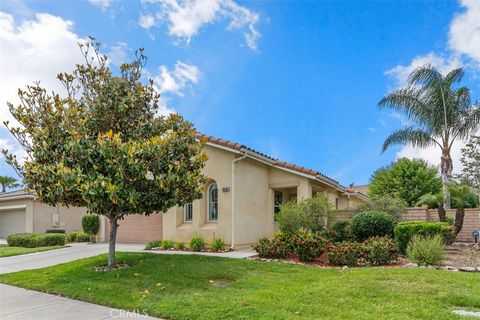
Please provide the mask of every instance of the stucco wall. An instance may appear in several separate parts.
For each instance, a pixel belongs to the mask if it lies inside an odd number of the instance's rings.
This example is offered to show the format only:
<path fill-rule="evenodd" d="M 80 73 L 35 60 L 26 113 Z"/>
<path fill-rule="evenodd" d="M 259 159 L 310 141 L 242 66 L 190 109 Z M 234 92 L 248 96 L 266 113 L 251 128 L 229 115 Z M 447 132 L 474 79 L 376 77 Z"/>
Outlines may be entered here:
<path fill-rule="evenodd" d="M 44 232 L 49 229 L 62 229 L 68 232 L 82 230 L 81 219 L 87 212 L 86 208 L 58 206 L 54 207 L 37 201 L 33 201 L 33 232 Z M 52 223 L 55 215 L 58 215 L 58 226 Z"/>

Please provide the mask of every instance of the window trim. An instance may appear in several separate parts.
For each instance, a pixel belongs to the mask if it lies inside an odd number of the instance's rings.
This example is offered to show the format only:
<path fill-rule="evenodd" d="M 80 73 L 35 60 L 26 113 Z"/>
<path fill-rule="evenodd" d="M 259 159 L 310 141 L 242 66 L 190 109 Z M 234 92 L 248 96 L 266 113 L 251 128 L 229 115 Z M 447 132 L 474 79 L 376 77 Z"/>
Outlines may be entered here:
<path fill-rule="evenodd" d="M 183 219 L 185 223 L 192 223 L 193 219 L 193 202 L 187 202 L 183 207 Z M 188 207 L 189 205 L 191 213 L 190 211 L 191 218 L 189 219 L 187 219 L 187 210 L 188 212 L 187 205 Z"/>
<path fill-rule="evenodd" d="M 279 213 L 281 205 L 283 204 L 283 193 L 284 192 L 275 190 L 274 193 L 274 213 L 275 215 Z M 281 199 L 281 200 L 277 205 L 277 195 L 280 195 Z M 278 212 L 277 210 L 278 208 Z"/>
<path fill-rule="evenodd" d="M 214 181 L 211 183 L 210 183 L 207 189 L 207 221 L 210 222 L 218 222 L 219 215 L 218 204 L 218 186 L 216 182 Z M 210 210 L 211 200 L 210 202 L 211 194 L 210 196 L 211 189 L 214 185 L 215 186 L 217 195 L 216 196 L 216 219 L 211 219 Z"/>

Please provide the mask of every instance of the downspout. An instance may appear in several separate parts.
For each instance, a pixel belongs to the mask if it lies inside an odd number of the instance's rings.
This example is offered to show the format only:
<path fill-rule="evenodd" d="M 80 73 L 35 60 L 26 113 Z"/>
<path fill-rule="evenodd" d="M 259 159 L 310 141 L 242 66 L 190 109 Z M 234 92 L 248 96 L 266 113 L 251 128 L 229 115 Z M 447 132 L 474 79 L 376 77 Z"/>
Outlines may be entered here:
<path fill-rule="evenodd" d="M 233 250 L 235 246 L 235 220 L 236 216 L 235 213 L 236 203 L 235 198 L 236 200 L 235 185 L 235 166 L 236 162 L 243 160 L 248 157 L 248 152 L 244 150 L 244 155 L 239 158 L 234 159 L 232 162 L 232 185 L 231 189 L 232 195 L 232 199 L 231 204 L 232 202 L 231 211 L 231 232 L 232 236 L 231 241 L 231 249 Z"/>

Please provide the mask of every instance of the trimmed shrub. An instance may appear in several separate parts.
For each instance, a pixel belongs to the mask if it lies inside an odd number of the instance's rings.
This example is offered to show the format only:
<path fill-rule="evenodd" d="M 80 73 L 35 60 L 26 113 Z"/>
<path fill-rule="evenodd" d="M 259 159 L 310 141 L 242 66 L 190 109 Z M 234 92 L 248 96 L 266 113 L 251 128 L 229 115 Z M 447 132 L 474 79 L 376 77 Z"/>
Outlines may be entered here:
<path fill-rule="evenodd" d="M 268 258 L 277 259 L 286 258 L 291 251 L 288 245 L 283 241 L 281 239 L 275 238 L 271 240 L 265 237 L 256 242 L 252 247 L 258 253 L 260 257 L 264 258 Z"/>
<path fill-rule="evenodd" d="M 160 240 L 152 240 L 148 242 L 145 247 L 145 250 L 152 250 L 150 249 L 161 247 L 161 245 L 162 241 Z"/>
<path fill-rule="evenodd" d="M 91 240 L 91 235 L 88 234 L 82 231 L 78 231 L 76 235 L 76 242 L 90 242 Z"/>
<path fill-rule="evenodd" d="M 445 254 L 444 240 L 441 235 L 437 234 L 437 235 L 429 237 L 429 236 L 426 237 L 418 235 L 414 235 L 408 245 L 407 250 L 407 255 L 410 260 L 420 265 L 438 265 L 442 260 Z"/>
<path fill-rule="evenodd" d="M 16 233 L 18 234 L 13 234 L 7 237 L 7 242 L 9 246 L 16 247 L 22 247 L 31 248 L 49 246 L 61 246 L 65 245 L 66 241 L 66 235 L 59 233 L 23 233 Z"/>
<path fill-rule="evenodd" d="M 181 251 L 185 250 L 185 244 L 182 242 L 175 242 L 174 246 L 175 250 Z"/>
<path fill-rule="evenodd" d="M 194 236 L 190 239 L 189 243 L 189 247 L 191 251 L 201 251 L 205 249 L 205 243 L 204 239 L 200 236 Z"/>
<path fill-rule="evenodd" d="M 276 220 L 279 224 L 281 231 L 285 233 L 293 233 L 306 225 L 306 221 L 305 215 L 302 208 L 295 202 L 291 201 L 282 205 L 280 212 L 276 216 Z"/>
<path fill-rule="evenodd" d="M 414 235 L 420 235 L 426 237 L 432 237 L 436 235 L 440 235 L 443 240 L 444 244 L 452 243 L 453 231 L 453 227 L 449 223 L 445 222 L 434 222 L 414 221 L 409 222 L 402 222 L 396 225 L 394 229 L 395 238 L 398 249 L 400 253 L 405 254 L 408 244 Z"/>
<path fill-rule="evenodd" d="M 60 233 L 65 234 L 65 230 L 61 229 L 49 229 L 45 231 L 47 232 L 45 233 Z"/>
<path fill-rule="evenodd" d="M 340 222 L 336 222 L 332 227 L 332 230 L 336 232 L 336 237 L 335 242 L 339 242 L 350 241 L 354 240 L 354 239 L 350 225 L 350 221 L 338 221 Z"/>
<path fill-rule="evenodd" d="M 328 242 L 336 243 L 337 242 L 341 242 L 339 239 L 339 237 L 336 231 L 332 229 L 325 229 L 327 230 L 322 230 L 317 232 L 316 235 L 317 237 L 321 237 L 325 239 Z"/>
<path fill-rule="evenodd" d="M 366 263 L 373 265 L 386 265 L 391 263 L 395 261 L 398 257 L 396 245 L 392 239 L 388 237 L 376 237 L 365 240 L 362 245 L 364 253 L 363 251 L 364 258 Z"/>
<path fill-rule="evenodd" d="M 70 232 L 66 234 L 67 240 L 67 242 L 76 242 L 76 237 L 79 231 L 72 231 L 74 232 Z"/>
<path fill-rule="evenodd" d="M 170 240 L 163 240 L 161 243 L 161 247 L 165 250 L 169 250 L 173 248 L 174 246 L 174 242 Z"/>
<path fill-rule="evenodd" d="M 379 211 L 366 211 L 353 216 L 350 222 L 350 226 L 353 236 L 359 241 L 363 241 L 369 238 L 379 236 L 381 237 L 386 236 L 393 236 L 394 221 L 393 217 L 387 213 Z"/>
<path fill-rule="evenodd" d="M 219 251 L 223 251 L 225 246 L 225 244 L 223 240 L 218 238 L 214 238 L 210 246 L 212 250 L 217 252 Z"/>
<path fill-rule="evenodd" d="M 327 247 L 328 257 L 329 264 L 343 266 L 345 265 L 350 266 L 354 266 L 358 265 L 359 261 L 363 256 L 363 252 L 362 245 L 358 243 L 348 242 L 336 244 L 331 244 Z"/>
<path fill-rule="evenodd" d="M 87 214 L 82 217 L 82 225 L 83 231 L 87 234 L 89 234 L 92 242 L 95 242 L 95 235 L 98 233 L 100 225 L 100 219 L 98 215 L 92 214 Z"/>
<path fill-rule="evenodd" d="M 294 249 L 293 250 L 301 261 L 314 261 L 316 257 L 320 255 L 325 251 L 327 240 L 321 237 L 317 237 L 317 236 L 305 230 L 301 230 L 291 238 L 293 245 Z"/>

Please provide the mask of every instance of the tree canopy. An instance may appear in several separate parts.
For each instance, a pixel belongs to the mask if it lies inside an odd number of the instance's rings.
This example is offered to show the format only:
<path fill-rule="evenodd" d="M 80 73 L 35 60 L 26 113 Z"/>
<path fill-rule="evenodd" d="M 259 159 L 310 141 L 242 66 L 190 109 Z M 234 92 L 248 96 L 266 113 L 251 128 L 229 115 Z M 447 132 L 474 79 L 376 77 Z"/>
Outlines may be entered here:
<path fill-rule="evenodd" d="M 462 183 L 468 184 L 475 188 L 480 190 L 480 136 L 472 136 L 466 145 L 462 150 L 461 162 L 463 166 L 462 171 L 457 177 Z"/>
<path fill-rule="evenodd" d="M 201 172 L 206 160 L 206 154 L 200 152 L 203 144 L 196 139 L 194 126 L 175 113 L 165 116 L 158 115 L 159 105 L 159 95 L 155 90 L 151 80 L 146 84 L 141 81 L 142 69 L 146 61 L 143 50 L 136 51 L 136 60 L 121 66 L 119 74 L 115 76 L 108 66 L 107 58 L 99 53 L 99 44 L 92 39 L 88 42 L 79 44 L 85 59 L 85 64 L 76 66 L 72 73 L 60 73 L 57 78 L 65 88 L 65 94 L 49 93 L 37 83 L 19 91 L 20 105 L 9 104 L 9 110 L 21 126 L 13 127 L 6 125 L 28 153 L 28 157 L 22 166 L 8 151 L 4 151 L 8 162 L 13 165 L 24 178 L 27 187 L 35 190 L 40 201 L 52 205 L 60 204 L 85 207 L 89 212 L 106 216 L 110 221 L 110 245 L 109 268 L 115 265 L 115 240 L 118 221 L 127 215 L 163 212 L 176 205 L 182 205 L 202 196 L 201 187 L 205 179 Z"/>
<path fill-rule="evenodd" d="M 442 182 L 438 175 L 438 169 L 427 164 L 424 160 L 418 159 L 410 160 L 406 158 L 402 158 L 386 167 L 381 168 L 375 171 L 371 177 L 368 194 L 372 198 L 377 198 L 388 197 L 400 199 L 408 206 L 414 206 L 424 194 L 437 194 L 442 188 Z"/>

